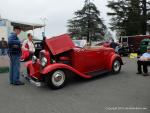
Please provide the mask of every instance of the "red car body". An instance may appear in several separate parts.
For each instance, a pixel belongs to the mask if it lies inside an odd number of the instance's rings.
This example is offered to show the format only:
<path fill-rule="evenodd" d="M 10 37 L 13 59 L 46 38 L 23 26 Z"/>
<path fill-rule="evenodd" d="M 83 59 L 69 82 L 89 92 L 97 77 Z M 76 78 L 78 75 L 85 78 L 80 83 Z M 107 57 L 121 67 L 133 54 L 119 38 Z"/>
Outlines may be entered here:
<path fill-rule="evenodd" d="M 20 61 L 24 61 L 28 59 L 29 59 L 30 54 L 29 50 L 22 49 L 21 52 L 22 50 L 22 54 L 20 58 Z"/>
<path fill-rule="evenodd" d="M 80 76 L 80 77 L 88 79 L 101 74 L 105 72 L 110 72 L 119 73 L 121 68 L 122 62 L 122 60 L 120 56 L 115 53 L 113 49 L 106 47 L 102 46 L 96 47 L 86 47 L 82 48 L 80 47 L 76 47 L 70 37 L 70 36 L 65 34 L 60 36 L 55 37 L 48 39 L 45 40 L 45 49 L 40 52 L 40 58 L 36 60 L 35 58 L 34 61 L 28 61 L 26 64 L 27 69 L 28 73 L 28 77 L 36 79 L 36 81 L 42 81 L 46 82 L 47 81 L 51 87 L 51 88 L 56 89 L 62 88 L 65 84 L 67 76 L 71 75 L 67 72 L 72 72 L 76 74 L 76 76 Z M 53 84 L 54 80 L 58 81 L 63 78 L 65 78 L 64 83 L 60 84 L 54 83 Z M 115 71 L 115 69 L 114 65 L 119 66 Z M 42 65 L 46 60 L 46 63 L 43 67 Z M 53 72 L 54 74 L 56 71 L 56 75 L 55 73 L 53 78 Z M 116 62 L 119 64 L 114 64 Z"/>

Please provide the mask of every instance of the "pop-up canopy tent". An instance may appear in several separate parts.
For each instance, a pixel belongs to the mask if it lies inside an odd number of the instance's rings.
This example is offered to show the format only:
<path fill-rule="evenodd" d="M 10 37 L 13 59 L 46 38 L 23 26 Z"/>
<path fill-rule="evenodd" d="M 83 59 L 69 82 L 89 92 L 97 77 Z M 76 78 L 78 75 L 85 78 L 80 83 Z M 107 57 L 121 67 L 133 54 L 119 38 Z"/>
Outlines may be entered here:
<path fill-rule="evenodd" d="M 33 37 L 34 39 L 38 39 L 39 38 L 34 36 L 34 31 L 35 29 L 45 27 L 45 25 L 41 24 L 30 23 L 24 22 L 15 21 L 11 21 L 11 24 L 13 27 L 18 26 L 22 29 L 23 33 L 22 31 L 21 36 L 22 38 L 21 39 L 22 41 L 26 39 L 27 37 L 26 33 L 25 32 L 32 30 L 33 32 Z"/>
<path fill-rule="evenodd" d="M 42 24 L 29 23 L 27 22 L 14 21 L 2 18 L 0 18 L 0 41 L 3 36 L 7 42 L 9 36 L 12 31 L 13 33 L 13 27 L 17 26 L 21 27 L 23 32 L 21 32 L 20 36 L 22 40 L 26 39 L 27 37 L 27 33 L 26 33 L 27 31 L 32 32 L 33 32 L 34 39 L 35 38 L 39 38 L 34 36 L 34 31 L 35 29 L 45 27 L 45 23 L 44 25 Z M 40 30 L 35 31 L 38 32 L 40 32 Z"/>
<path fill-rule="evenodd" d="M 41 28 L 45 26 L 46 25 L 41 24 L 27 23 L 23 22 L 11 21 L 11 25 L 13 26 L 17 26 L 21 27 L 22 30 L 26 32 L 26 31 L 33 30 L 37 28 Z"/>

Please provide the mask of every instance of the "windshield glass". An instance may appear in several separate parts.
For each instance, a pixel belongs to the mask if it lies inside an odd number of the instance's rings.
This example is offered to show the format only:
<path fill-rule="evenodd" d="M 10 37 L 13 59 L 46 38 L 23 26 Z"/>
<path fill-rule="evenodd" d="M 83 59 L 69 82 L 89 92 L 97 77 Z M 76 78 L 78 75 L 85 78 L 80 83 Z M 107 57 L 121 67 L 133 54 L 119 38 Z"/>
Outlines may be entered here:
<path fill-rule="evenodd" d="M 82 48 L 86 46 L 86 40 L 73 40 L 73 41 L 75 45 L 75 46 L 80 47 Z"/>

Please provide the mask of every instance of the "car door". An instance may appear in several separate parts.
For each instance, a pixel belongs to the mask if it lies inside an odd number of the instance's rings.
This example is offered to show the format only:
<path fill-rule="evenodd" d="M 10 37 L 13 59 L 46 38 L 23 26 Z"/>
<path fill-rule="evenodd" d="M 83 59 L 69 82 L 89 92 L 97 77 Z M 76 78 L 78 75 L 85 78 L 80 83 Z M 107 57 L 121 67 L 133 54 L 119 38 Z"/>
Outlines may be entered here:
<path fill-rule="evenodd" d="M 86 58 L 87 60 L 86 55 L 85 49 L 81 48 L 78 48 L 73 50 L 72 59 L 72 67 L 73 67 L 77 70 L 83 73 L 85 73 L 87 71 L 86 64 Z"/>
<path fill-rule="evenodd" d="M 104 66 L 104 51 L 101 49 L 86 49 L 88 50 L 84 50 L 84 56 L 85 54 L 84 58 L 86 66 L 85 65 L 86 69 L 86 72 L 90 72 L 98 70 L 103 70 Z"/>

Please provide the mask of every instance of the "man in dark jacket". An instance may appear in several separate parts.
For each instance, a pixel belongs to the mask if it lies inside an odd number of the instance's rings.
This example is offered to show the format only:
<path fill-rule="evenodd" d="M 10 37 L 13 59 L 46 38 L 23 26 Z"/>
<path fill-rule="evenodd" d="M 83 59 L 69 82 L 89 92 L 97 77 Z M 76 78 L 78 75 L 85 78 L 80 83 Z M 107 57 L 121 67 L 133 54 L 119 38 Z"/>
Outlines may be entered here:
<path fill-rule="evenodd" d="M 114 49 L 115 50 L 118 45 L 118 44 L 113 41 L 115 40 L 112 40 L 111 44 L 110 42 L 110 47 Z"/>
<path fill-rule="evenodd" d="M 11 33 L 8 39 L 8 54 L 10 58 L 10 84 L 17 85 L 24 85 L 24 83 L 19 80 L 20 74 L 20 62 L 21 50 L 21 46 L 20 41 L 17 35 L 19 35 L 21 32 L 21 28 L 17 26 L 15 27 L 14 28 L 14 32 Z"/>

